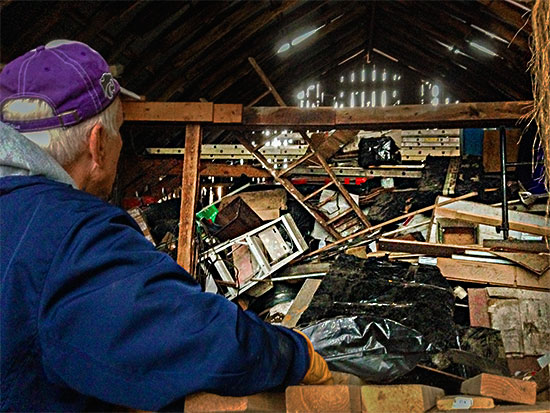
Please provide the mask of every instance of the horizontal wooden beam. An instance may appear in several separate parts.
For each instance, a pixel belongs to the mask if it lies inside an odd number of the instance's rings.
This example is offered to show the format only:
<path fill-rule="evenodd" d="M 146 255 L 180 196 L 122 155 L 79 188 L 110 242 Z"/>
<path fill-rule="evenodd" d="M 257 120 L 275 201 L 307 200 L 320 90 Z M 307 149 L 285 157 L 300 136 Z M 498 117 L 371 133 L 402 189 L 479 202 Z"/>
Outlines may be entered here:
<path fill-rule="evenodd" d="M 275 127 L 285 127 L 314 126 L 341 129 L 349 128 L 370 130 L 396 128 L 411 129 L 423 127 L 435 128 L 440 127 L 487 127 L 501 125 L 514 125 L 520 119 L 527 114 L 532 107 L 532 101 L 515 101 L 513 102 L 465 103 L 442 105 L 403 105 L 387 107 L 363 108 L 343 108 L 339 109 L 325 108 L 304 109 L 292 107 L 280 108 L 248 108 L 244 110 L 243 119 L 243 125 L 250 126 Z"/>
<path fill-rule="evenodd" d="M 230 177 L 239 177 L 244 174 L 248 177 L 255 178 L 270 178 L 271 176 L 268 171 L 248 165 L 231 165 L 207 163 L 201 163 L 200 168 L 200 172 L 201 176 Z"/>
<path fill-rule="evenodd" d="M 438 257 L 437 260 L 437 266 L 446 279 L 455 281 L 521 288 L 545 290 L 550 290 L 550 270 L 539 276 L 523 268 L 518 266 L 488 263 L 463 261 L 449 258 Z"/>
<path fill-rule="evenodd" d="M 123 104 L 124 121 L 171 122 L 196 123 L 203 123 L 240 124 L 242 121 L 242 104 L 214 104 L 210 102 L 146 102 L 124 101 Z"/>
<path fill-rule="evenodd" d="M 435 217 L 440 217 L 493 226 L 498 226 L 502 224 L 501 209 L 483 204 L 466 201 L 459 201 L 452 204 L 436 207 L 435 212 Z M 550 227 L 545 217 L 523 212 L 509 211 L 509 227 L 511 230 L 545 236 L 550 236 Z M 440 197 L 438 202 L 445 201 L 451 198 Z"/>
<path fill-rule="evenodd" d="M 149 121 L 194 123 L 199 122 L 212 122 L 214 115 L 214 104 L 209 102 L 133 102 L 125 101 L 123 104 L 124 121 Z"/>
<path fill-rule="evenodd" d="M 512 101 L 510 102 L 491 102 L 463 103 L 443 105 L 402 105 L 386 107 L 364 108 L 342 108 L 336 109 L 327 107 L 315 108 L 280 107 L 252 107 L 243 109 L 241 105 L 228 105 L 203 102 L 123 102 L 125 121 L 198 122 L 222 124 L 229 126 L 252 129 L 267 127 L 315 127 L 327 129 L 363 129 L 372 130 L 394 128 L 412 129 L 420 128 L 477 127 L 505 126 L 517 124 L 520 119 L 528 114 L 532 107 L 532 101 Z"/>

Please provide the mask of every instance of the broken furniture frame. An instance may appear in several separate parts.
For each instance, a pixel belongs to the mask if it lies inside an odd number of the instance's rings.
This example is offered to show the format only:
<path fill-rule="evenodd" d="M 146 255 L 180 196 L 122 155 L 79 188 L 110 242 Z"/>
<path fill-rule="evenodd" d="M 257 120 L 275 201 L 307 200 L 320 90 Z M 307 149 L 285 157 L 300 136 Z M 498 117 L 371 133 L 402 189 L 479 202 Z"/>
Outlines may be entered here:
<path fill-rule="evenodd" d="M 240 236 L 220 244 L 200 254 L 199 264 L 207 275 L 212 275 L 218 286 L 225 290 L 225 296 L 229 299 L 233 299 L 288 263 L 302 254 L 308 247 L 289 213 L 282 216 Z M 250 260 L 249 274 L 239 274 L 239 269 L 231 260 L 238 247 L 245 248 L 245 258 Z M 246 276 L 239 281 L 239 275 Z"/>

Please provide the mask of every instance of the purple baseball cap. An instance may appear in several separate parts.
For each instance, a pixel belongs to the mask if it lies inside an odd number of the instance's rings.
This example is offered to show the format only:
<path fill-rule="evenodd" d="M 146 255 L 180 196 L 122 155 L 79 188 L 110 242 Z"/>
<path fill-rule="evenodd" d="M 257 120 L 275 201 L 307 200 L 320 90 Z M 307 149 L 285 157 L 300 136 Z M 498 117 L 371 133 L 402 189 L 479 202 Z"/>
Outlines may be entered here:
<path fill-rule="evenodd" d="M 0 110 L 8 102 L 15 99 L 34 98 L 44 100 L 53 110 L 56 115 L 48 118 L 25 120 L 6 120 L 0 112 L 0 120 L 21 132 L 31 132 L 75 125 L 98 114 L 107 108 L 120 93 L 139 99 L 139 96 L 121 87 L 109 71 L 109 66 L 99 53 L 84 43 L 72 41 L 60 40 L 37 47 L 6 65 L 0 73 Z"/>

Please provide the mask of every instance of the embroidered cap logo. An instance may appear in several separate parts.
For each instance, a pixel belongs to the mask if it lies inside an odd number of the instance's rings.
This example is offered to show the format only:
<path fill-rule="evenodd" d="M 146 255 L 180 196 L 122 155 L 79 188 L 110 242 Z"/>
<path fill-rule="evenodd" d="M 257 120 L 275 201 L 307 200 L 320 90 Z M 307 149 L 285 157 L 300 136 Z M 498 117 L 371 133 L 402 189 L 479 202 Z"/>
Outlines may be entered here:
<path fill-rule="evenodd" d="M 108 99 L 112 99 L 116 91 L 116 88 L 115 81 L 111 73 L 105 73 L 101 76 L 100 83 L 103 91 L 105 95 Z"/>

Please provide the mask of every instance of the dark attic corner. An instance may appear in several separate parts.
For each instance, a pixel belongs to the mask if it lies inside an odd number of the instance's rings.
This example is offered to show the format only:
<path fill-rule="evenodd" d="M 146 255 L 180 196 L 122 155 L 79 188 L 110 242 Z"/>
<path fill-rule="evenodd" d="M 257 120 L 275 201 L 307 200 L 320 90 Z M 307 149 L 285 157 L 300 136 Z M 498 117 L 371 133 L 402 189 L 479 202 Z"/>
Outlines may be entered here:
<path fill-rule="evenodd" d="M 0 142 L 0 262 L 2 307 L 0 405 L 2 411 L 115 410 L 209 412 L 392 413 L 457 411 L 550 413 L 550 179 L 550 4 L 547 0 L 357 1 L 32 1 L 7 0 L 0 3 Z"/>

